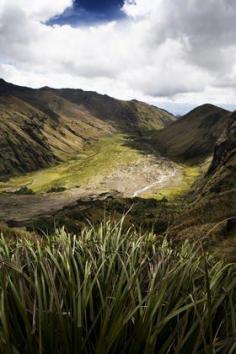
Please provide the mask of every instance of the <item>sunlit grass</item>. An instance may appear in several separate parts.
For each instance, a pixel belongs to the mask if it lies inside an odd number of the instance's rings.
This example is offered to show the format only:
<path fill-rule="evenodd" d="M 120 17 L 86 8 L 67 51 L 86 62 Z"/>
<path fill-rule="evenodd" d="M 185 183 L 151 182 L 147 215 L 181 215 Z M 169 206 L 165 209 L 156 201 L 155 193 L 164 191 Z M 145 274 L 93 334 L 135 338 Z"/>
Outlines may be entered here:
<path fill-rule="evenodd" d="M 200 246 L 187 243 L 179 246 L 174 246 L 152 234 L 139 232 L 134 229 L 123 231 L 122 222 L 114 224 L 108 222 L 97 228 L 92 227 L 84 230 L 77 236 L 68 235 L 62 230 L 49 237 L 36 241 L 21 239 L 10 241 L 2 238 L 0 242 L 0 352 L 4 354 L 15 353 L 75 354 L 80 353 L 114 354 L 127 353 L 135 354 L 174 353 L 234 353 L 236 346 L 235 338 L 236 320 L 236 264 L 224 264 L 210 255 L 202 254 Z"/>
<path fill-rule="evenodd" d="M 125 145 L 125 141 L 129 137 L 119 134 L 104 138 L 103 138 L 96 142 L 85 150 L 83 155 L 79 155 L 78 158 L 47 169 L 32 173 L 23 176 L 10 179 L 7 183 L 0 183 L 0 191 L 8 191 L 12 189 L 16 189 L 21 187 L 26 186 L 34 192 L 45 192 L 54 187 L 59 187 L 70 188 L 87 185 L 91 181 L 98 182 L 108 173 L 112 172 L 113 169 L 135 163 L 140 157 L 140 153 L 137 151 Z"/>
<path fill-rule="evenodd" d="M 182 197 L 186 195 L 191 189 L 193 185 L 201 175 L 202 173 L 202 167 L 200 166 L 188 166 L 180 165 L 181 177 L 179 182 L 175 183 L 175 181 L 172 181 L 172 185 L 162 188 L 160 193 L 151 196 L 159 200 L 160 199 L 166 198 L 171 201 Z"/>

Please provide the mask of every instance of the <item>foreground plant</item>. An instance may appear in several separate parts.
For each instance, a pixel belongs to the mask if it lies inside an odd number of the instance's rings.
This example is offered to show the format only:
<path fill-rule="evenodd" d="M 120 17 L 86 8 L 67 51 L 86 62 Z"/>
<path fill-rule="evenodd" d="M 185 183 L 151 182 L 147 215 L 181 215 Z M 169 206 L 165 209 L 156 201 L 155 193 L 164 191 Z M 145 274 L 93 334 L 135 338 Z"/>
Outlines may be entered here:
<path fill-rule="evenodd" d="M 30 353 L 61 354 L 96 353 L 100 354 L 133 353 L 138 354 L 149 353 L 234 353 L 236 349 L 236 264 L 224 264 L 210 255 L 202 255 L 196 245 L 184 244 L 177 248 L 151 234 L 142 234 L 133 229 L 123 231 L 122 222 L 118 224 L 106 223 L 97 228 L 84 229 L 78 236 L 67 235 L 63 230 L 57 231 L 54 235 L 35 242 L 23 240 L 8 242 L 2 237 L 0 243 L 1 270 L 0 275 L 0 352 L 4 354 Z"/>

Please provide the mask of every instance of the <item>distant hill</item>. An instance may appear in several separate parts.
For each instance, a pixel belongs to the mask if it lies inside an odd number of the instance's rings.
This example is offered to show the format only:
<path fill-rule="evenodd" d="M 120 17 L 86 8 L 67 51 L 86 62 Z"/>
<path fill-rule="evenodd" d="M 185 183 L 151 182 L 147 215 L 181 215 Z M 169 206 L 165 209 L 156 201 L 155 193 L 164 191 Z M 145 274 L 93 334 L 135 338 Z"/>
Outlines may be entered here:
<path fill-rule="evenodd" d="M 2 177 L 35 170 L 46 167 L 57 162 L 67 160 L 83 150 L 85 146 L 105 135 L 116 132 L 141 134 L 150 130 L 158 130 L 166 126 L 175 120 L 174 116 L 163 110 L 138 101 L 123 101 L 93 92 L 86 92 L 81 90 L 65 89 L 52 89 L 47 87 L 39 89 L 34 89 L 12 85 L 0 79 L 0 173 Z"/>
<path fill-rule="evenodd" d="M 191 161 L 193 160 L 198 161 L 204 159 L 213 153 L 214 147 L 222 132 L 227 125 L 230 119 L 230 112 L 216 106 L 208 104 L 206 104 L 196 108 L 164 129 L 158 132 L 154 136 L 154 142 L 162 153 L 163 153 L 171 158 L 175 158 L 186 161 Z"/>

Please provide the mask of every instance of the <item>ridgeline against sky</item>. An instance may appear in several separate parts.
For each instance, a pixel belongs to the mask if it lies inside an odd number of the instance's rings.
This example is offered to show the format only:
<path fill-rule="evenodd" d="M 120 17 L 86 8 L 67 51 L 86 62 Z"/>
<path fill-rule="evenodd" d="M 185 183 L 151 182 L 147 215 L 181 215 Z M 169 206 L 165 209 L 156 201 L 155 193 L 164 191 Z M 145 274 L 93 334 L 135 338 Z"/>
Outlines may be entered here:
<path fill-rule="evenodd" d="M 17 84 L 34 87 L 46 86 L 55 87 L 71 87 L 97 91 L 122 99 L 137 99 L 163 107 L 175 113 L 180 113 L 202 103 L 209 102 L 229 108 L 235 108 L 236 94 L 236 2 L 232 0 L 204 0 L 199 7 L 199 1 L 189 1 L 177 0 L 52 0 L 1 0 L 0 5 L 0 76 L 6 80 Z"/>

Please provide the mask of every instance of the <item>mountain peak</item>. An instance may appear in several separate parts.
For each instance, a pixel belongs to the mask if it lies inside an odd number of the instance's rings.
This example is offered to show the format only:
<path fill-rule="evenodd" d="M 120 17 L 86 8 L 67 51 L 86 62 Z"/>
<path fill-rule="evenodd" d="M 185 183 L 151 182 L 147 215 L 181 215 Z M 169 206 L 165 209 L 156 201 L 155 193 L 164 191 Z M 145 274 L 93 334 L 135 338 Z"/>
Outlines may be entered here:
<path fill-rule="evenodd" d="M 191 116 L 194 114 L 205 114 L 209 113 L 210 114 L 214 112 L 226 112 L 228 111 L 216 105 L 211 104 L 209 103 L 205 103 L 195 108 L 191 111 L 185 115 L 186 117 Z"/>
<path fill-rule="evenodd" d="M 166 155 L 179 159 L 198 162 L 207 158 L 213 153 L 214 147 L 223 130 L 224 130 L 227 125 L 229 120 L 230 112 L 217 106 L 210 104 L 204 104 L 194 109 L 177 121 L 156 133 L 159 146 L 161 146 Z"/>

